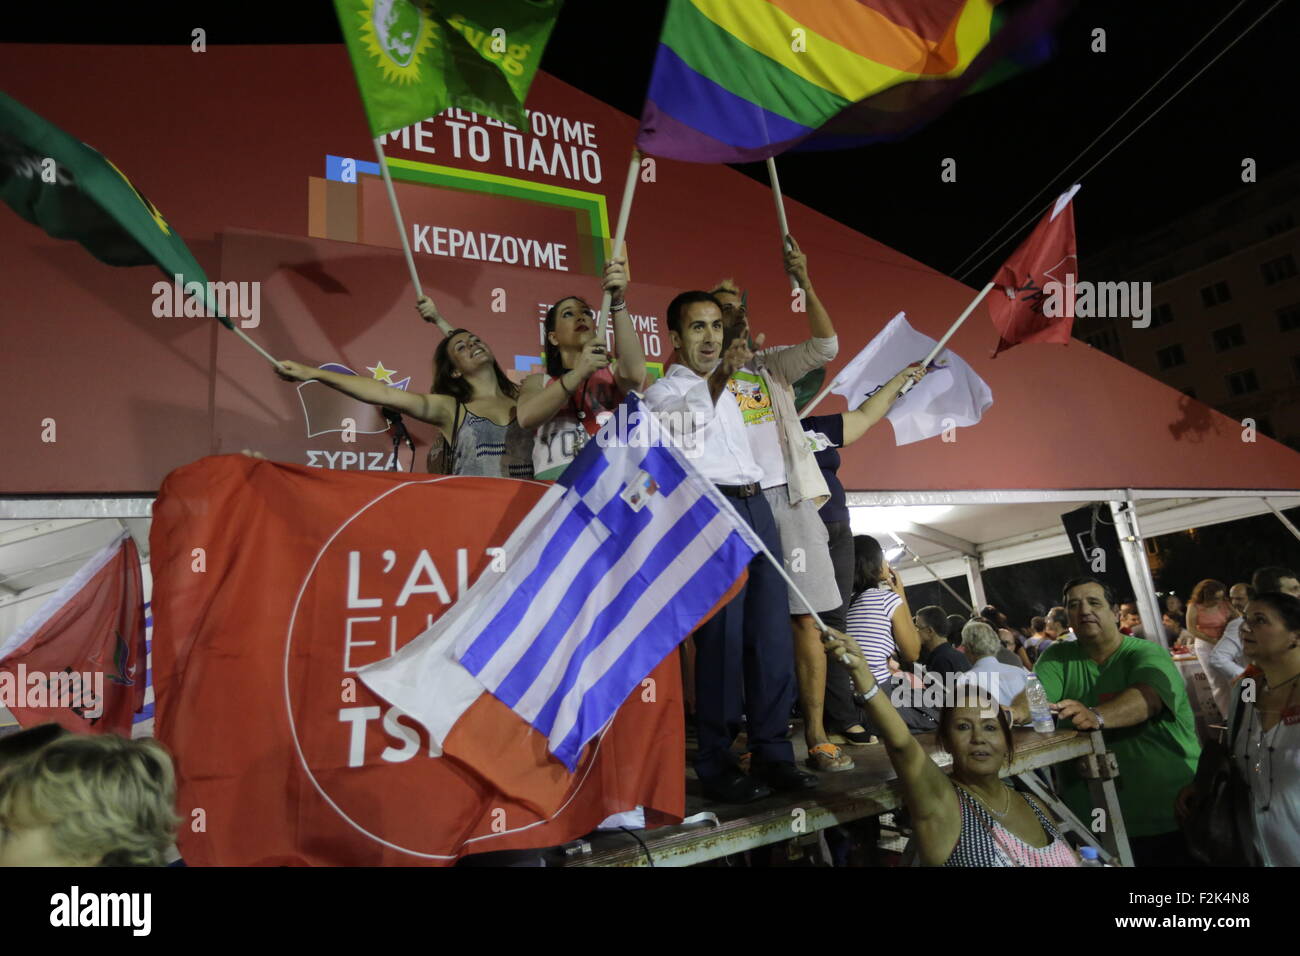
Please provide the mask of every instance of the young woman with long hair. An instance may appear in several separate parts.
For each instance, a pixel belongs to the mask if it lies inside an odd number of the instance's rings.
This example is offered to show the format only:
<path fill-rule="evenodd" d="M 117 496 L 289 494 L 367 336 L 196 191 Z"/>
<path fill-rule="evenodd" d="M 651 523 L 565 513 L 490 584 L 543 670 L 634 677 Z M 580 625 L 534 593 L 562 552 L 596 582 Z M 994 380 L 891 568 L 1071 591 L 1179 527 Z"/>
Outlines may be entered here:
<path fill-rule="evenodd" d="M 433 357 L 433 385 L 430 393 L 424 394 L 393 388 L 380 381 L 320 369 L 289 361 L 280 362 L 276 372 L 287 382 L 318 381 L 361 401 L 388 408 L 434 425 L 446 436 L 452 450 L 452 474 L 517 478 L 532 478 L 532 439 L 516 418 L 517 386 L 505 375 L 486 343 L 467 329 L 454 329 L 438 344 Z M 435 314 L 432 302 L 426 297 L 420 297 L 418 308 L 426 319 Z"/>
<path fill-rule="evenodd" d="M 518 420 L 525 429 L 535 430 L 532 458 L 535 477 L 543 481 L 556 479 L 632 389 L 641 388 L 645 375 L 645 352 L 628 314 L 625 297 L 627 283 L 625 258 L 613 258 L 607 263 L 601 288 L 613 294 L 610 309 L 616 359 L 612 360 L 603 342 L 597 340 L 597 320 L 591 306 L 580 296 L 566 296 L 552 305 L 545 318 L 545 371 L 528 376 L 519 391 Z"/>

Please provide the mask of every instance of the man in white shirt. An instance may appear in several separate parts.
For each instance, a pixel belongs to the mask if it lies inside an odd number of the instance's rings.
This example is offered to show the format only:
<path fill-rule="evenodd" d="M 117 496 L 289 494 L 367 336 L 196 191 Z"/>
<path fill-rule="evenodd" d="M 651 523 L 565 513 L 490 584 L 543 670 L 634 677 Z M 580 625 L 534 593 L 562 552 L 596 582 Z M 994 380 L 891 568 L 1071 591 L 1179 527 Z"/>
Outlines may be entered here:
<path fill-rule="evenodd" d="M 1048 613 L 1046 634 L 1053 641 L 1076 641 L 1077 637 L 1070 626 L 1068 615 L 1063 606 L 1055 606 Z M 1046 646 L 1042 650 L 1046 650 Z"/>
<path fill-rule="evenodd" d="M 996 698 L 1001 706 L 1010 707 L 1015 699 L 1026 688 L 1028 672 L 1021 666 L 1006 664 L 997 660 L 997 653 L 1003 646 L 1000 637 L 991 626 L 981 621 L 970 621 L 964 625 L 962 632 L 962 646 L 973 661 L 971 668 L 957 679 L 962 683 L 977 685 Z"/>
<path fill-rule="evenodd" d="M 739 804 L 769 796 L 772 789 L 799 790 L 817 787 L 817 778 L 795 767 L 793 747 L 786 736 L 795 690 L 794 667 L 785 582 L 764 554 L 752 559 L 745 588 L 695 632 L 696 708 L 699 747 L 695 767 L 706 798 Z M 705 291 L 680 293 L 667 308 L 667 322 L 678 361 L 645 392 L 645 404 L 673 422 L 668 431 L 677 431 L 693 445 L 692 466 L 721 490 L 775 556 L 783 554 L 779 533 L 761 486 L 763 470 L 752 455 L 741 410 L 726 386 L 732 374 L 754 356 L 745 338 L 734 339 L 725 351 L 722 311 L 717 299 Z M 753 776 L 741 772 L 731 746 L 743 712 L 746 718 Z"/>

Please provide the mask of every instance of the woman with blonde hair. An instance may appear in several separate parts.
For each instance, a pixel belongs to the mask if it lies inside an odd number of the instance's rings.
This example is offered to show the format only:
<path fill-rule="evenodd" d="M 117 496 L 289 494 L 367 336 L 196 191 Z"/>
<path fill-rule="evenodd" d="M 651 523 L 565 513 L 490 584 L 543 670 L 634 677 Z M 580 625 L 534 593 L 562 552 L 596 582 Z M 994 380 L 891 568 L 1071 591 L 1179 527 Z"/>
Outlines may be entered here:
<path fill-rule="evenodd" d="M 5 767 L 0 774 L 0 866 L 161 866 L 175 836 L 175 777 L 171 759 L 163 747 L 151 739 L 130 740 L 113 735 L 67 735 Z"/>

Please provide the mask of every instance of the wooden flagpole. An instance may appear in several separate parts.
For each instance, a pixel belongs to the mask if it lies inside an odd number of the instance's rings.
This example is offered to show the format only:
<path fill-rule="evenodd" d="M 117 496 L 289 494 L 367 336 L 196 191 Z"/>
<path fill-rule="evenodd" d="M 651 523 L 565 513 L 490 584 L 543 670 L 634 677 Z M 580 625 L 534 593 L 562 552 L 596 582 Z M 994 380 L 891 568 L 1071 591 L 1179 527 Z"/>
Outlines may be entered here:
<path fill-rule="evenodd" d="M 641 155 L 635 147 L 632 153 L 622 198 L 611 255 L 617 256 L 624 246 L 632 202 L 640 168 Z M 606 289 L 602 296 L 596 342 L 606 343 L 606 333 L 612 296 Z"/>
<path fill-rule="evenodd" d="M 788 248 L 789 228 L 783 201 L 783 197 L 775 164 L 774 158 L 769 157 L 766 162 L 780 230 L 783 255 Z M 789 278 L 792 290 L 798 289 L 798 282 L 792 274 Z"/>
<path fill-rule="evenodd" d="M 424 295 L 415 264 L 409 238 L 406 232 L 380 138 L 373 139 L 381 174 L 391 206 L 401 245 L 412 282 L 418 296 Z M 438 312 L 435 320 L 444 334 L 449 334 L 454 329 Z"/>

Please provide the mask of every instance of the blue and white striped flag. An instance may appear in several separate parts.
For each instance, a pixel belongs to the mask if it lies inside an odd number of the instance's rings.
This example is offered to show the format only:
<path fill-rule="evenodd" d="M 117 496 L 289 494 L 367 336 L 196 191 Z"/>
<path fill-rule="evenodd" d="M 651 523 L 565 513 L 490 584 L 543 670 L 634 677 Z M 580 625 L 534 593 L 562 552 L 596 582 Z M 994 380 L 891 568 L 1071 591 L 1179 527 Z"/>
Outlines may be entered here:
<path fill-rule="evenodd" d="M 144 602 L 146 637 L 146 669 L 145 676 L 146 684 L 143 708 L 133 716 L 132 738 L 149 737 L 154 736 L 154 723 L 155 697 L 153 681 L 152 658 L 153 618 L 150 601 Z"/>
<path fill-rule="evenodd" d="M 549 751 L 573 772 L 587 743 L 603 729 L 631 692 L 700 623 L 733 586 L 763 544 L 717 489 L 693 470 L 682 454 L 663 439 L 660 425 L 632 394 L 515 530 L 504 546 L 504 568 L 486 570 L 464 596 L 425 632 L 392 657 L 361 669 L 361 677 L 371 689 L 427 728 L 437 749 L 478 695 L 488 691 L 548 739 Z"/>

